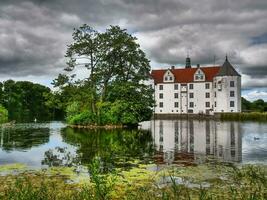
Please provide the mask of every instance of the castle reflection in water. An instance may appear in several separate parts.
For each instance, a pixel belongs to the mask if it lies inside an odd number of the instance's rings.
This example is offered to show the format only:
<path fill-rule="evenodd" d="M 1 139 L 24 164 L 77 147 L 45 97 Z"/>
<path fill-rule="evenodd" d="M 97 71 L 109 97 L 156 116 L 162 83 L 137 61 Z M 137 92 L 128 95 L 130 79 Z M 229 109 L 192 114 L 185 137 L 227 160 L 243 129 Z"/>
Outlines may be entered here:
<path fill-rule="evenodd" d="M 239 122 L 221 122 L 209 120 L 205 121 L 191 120 L 153 120 L 142 124 L 142 129 L 150 129 L 152 133 L 156 150 L 155 160 L 157 163 L 172 164 L 177 163 L 202 161 L 208 158 L 213 158 L 225 162 L 241 162 L 242 158 L 242 144 L 240 126 Z"/>

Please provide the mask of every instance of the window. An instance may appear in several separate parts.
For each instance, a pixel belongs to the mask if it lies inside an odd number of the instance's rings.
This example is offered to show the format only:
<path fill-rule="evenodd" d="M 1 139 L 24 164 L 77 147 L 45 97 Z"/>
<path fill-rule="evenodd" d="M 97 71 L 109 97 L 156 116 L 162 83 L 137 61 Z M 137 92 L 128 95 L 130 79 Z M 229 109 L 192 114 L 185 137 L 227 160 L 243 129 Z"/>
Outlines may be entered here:
<path fill-rule="evenodd" d="M 175 84 L 174 86 L 174 90 L 178 90 L 178 84 Z"/>
<path fill-rule="evenodd" d="M 235 87 L 235 82 L 234 81 L 230 81 L 230 87 Z"/>
<path fill-rule="evenodd" d="M 194 102 L 190 102 L 189 105 L 190 108 L 194 107 Z"/>
<path fill-rule="evenodd" d="M 163 102 L 160 102 L 159 105 L 160 108 L 163 108 Z"/>
<path fill-rule="evenodd" d="M 214 103 L 214 107 L 218 106 L 217 105 L 216 100 Z"/>
<path fill-rule="evenodd" d="M 209 89 L 210 88 L 210 84 L 208 83 L 206 83 L 205 86 L 206 89 Z"/>
<path fill-rule="evenodd" d="M 216 88 L 216 81 L 214 84 L 214 88 Z"/>
<path fill-rule="evenodd" d="M 194 98 L 194 93 L 189 93 L 189 98 Z"/>
<path fill-rule="evenodd" d="M 163 90 L 163 85 L 159 85 L 159 90 Z"/>
<path fill-rule="evenodd" d="M 210 98 L 210 93 L 205 93 L 206 98 Z"/>
<path fill-rule="evenodd" d="M 163 93 L 159 93 L 159 98 L 162 99 L 163 99 Z"/>
<path fill-rule="evenodd" d="M 165 77 L 165 81 L 168 81 L 168 77 L 166 75 Z"/>
<path fill-rule="evenodd" d="M 205 105 L 206 103 L 206 107 L 210 107 L 210 102 L 206 102 Z"/>
<path fill-rule="evenodd" d="M 195 77 L 195 78 L 197 81 L 199 77 L 198 76 L 197 74 Z"/>
<path fill-rule="evenodd" d="M 214 97 L 216 97 L 216 92 L 214 92 Z"/>
<path fill-rule="evenodd" d="M 176 108 L 179 106 L 178 102 L 175 102 L 174 105 L 175 109 Z"/>
<path fill-rule="evenodd" d="M 230 91 L 230 97 L 234 97 L 235 95 L 234 91 Z"/>
<path fill-rule="evenodd" d="M 193 84 L 189 84 L 189 89 L 193 89 Z"/>
<path fill-rule="evenodd" d="M 236 103 L 234 101 L 230 101 L 230 107 L 234 107 L 234 103 Z"/>
<path fill-rule="evenodd" d="M 169 80 L 172 81 L 172 77 L 170 75 Z"/>
<path fill-rule="evenodd" d="M 178 98 L 178 93 L 174 93 L 174 98 Z"/>

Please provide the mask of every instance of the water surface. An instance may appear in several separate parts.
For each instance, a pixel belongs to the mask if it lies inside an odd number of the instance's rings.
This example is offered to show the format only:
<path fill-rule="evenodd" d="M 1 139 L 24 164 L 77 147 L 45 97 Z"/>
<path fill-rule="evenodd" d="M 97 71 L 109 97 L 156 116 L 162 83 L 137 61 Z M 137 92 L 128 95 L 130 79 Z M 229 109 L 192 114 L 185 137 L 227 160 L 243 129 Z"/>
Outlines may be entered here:
<path fill-rule="evenodd" d="M 206 161 L 215 160 L 245 164 L 250 163 L 263 164 L 267 164 L 267 124 L 251 122 L 225 122 L 186 120 L 154 120 L 156 121 L 143 122 L 138 130 L 133 130 L 122 129 L 108 130 L 102 129 L 94 130 L 69 128 L 64 124 L 60 122 L 17 124 L 11 127 L 2 127 L 0 130 L 0 165 L 18 163 L 24 163 L 30 167 L 35 168 L 54 166 L 72 166 L 87 165 L 93 158 L 98 157 L 102 160 L 103 164 L 109 168 L 116 167 L 130 167 L 136 163 L 174 164 L 208 162 Z"/>

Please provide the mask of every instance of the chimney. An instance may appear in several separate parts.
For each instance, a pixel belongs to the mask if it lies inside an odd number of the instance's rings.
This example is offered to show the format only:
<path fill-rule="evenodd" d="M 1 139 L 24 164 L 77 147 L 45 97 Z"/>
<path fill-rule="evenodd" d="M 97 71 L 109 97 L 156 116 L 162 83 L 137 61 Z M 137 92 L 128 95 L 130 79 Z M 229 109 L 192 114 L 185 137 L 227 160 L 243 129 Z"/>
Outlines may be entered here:
<path fill-rule="evenodd" d="M 200 66 L 200 64 L 197 64 L 197 68 L 201 67 Z"/>
<path fill-rule="evenodd" d="M 175 70 L 175 66 L 171 66 L 172 71 L 174 68 Z"/>

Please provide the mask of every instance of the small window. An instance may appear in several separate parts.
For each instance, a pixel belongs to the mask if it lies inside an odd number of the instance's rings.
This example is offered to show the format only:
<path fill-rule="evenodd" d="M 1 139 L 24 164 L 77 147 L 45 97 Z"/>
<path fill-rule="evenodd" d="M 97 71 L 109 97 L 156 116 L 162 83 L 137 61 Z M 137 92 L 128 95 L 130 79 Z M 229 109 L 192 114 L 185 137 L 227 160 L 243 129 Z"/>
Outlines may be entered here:
<path fill-rule="evenodd" d="M 214 92 L 214 97 L 216 97 L 216 92 Z"/>
<path fill-rule="evenodd" d="M 162 99 L 163 99 L 163 93 L 159 93 L 159 98 Z"/>
<path fill-rule="evenodd" d="M 163 90 L 163 85 L 159 85 L 159 90 Z"/>
<path fill-rule="evenodd" d="M 235 96 L 235 92 L 234 91 L 230 91 L 230 97 L 234 97 Z"/>
<path fill-rule="evenodd" d="M 194 102 L 189 102 L 189 106 L 190 108 L 194 107 Z"/>
<path fill-rule="evenodd" d="M 165 81 L 168 81 L 168 77 L 166 75 L 165 77 Z"/>
<path fill-rule="evenodd" d="M 214 84 L 214 88 L 216 88 L 216 81 Z"/>
<path fill-rule="evenodd" d="M 174 98 L 178 98 L 178 93 L 174 93 Z"/>
<path fill-rule="evenodd" d="M 200 75 L 200 79 L 203 79 L 203 75 Z"/>
<path fill-rule="evenodd" d="M 169 80 L 172 81 L 172 77 L 170 75 Z"/>
<path fill-rule="evenodd" d="M 174 90 L 178 90 L 178 84 L 175 84 L 174 86 Z"/>
<path fill-rule="evenodd" d="M 197 74 L 195 77 L 195 78 L 197 81 L 199 77 L 198 76 Z"/>
<path fill-rule="evenodd" d="M 230 107 L 234 107 L 235 106 L 235 102 L 234 101 L 230 101 Z"/>
<path fill-rule="evenodd" d="M 214 103 L 214 107 L 217 107 L 217 102 L 215 101 Z"/>
<path fill-rule="evenodd" d="M 175 108 L 178 108 L 179 105 L 178 102 L 175 102 L 174 105 Z"/>
<path fill-rule="evenodd" d="M 230 87 L 235 87 L 235 82 L 234 81 L 230 81 Z"/>
<path fill-rule="evenodd" d="M 189 93 L 189 98 L 194 98 L 194 93 Z"/>
<path fill-rule="evenodd" d="M 160 108 L 163 108 L 163 102 L 160 102 L 159 105 Z"/>
<path fill-rule="evenodd" d="M 207 102 L 205 103 L 206 107 L 210 107 L 210 102 Z"/>
<path fill-rule="evenodd" d="M 193 89 L 193 87 L 194 89 L 193 84 L 189 84 L 189 89 Z"/>
<path fill-rule="evenodd" d="M 206 89 L 209 89 L 210 88 L 210 84 L 208 83 L 206 83 L 205 86 Z"/>
<path fill-rule="evenodd" d="M 210 93 L 205 93 L 205 97 L 208 98 L 210 98 Z"/>

